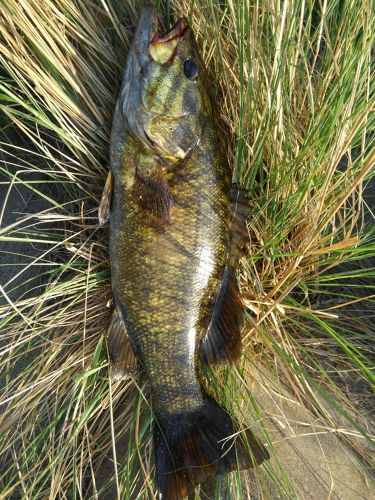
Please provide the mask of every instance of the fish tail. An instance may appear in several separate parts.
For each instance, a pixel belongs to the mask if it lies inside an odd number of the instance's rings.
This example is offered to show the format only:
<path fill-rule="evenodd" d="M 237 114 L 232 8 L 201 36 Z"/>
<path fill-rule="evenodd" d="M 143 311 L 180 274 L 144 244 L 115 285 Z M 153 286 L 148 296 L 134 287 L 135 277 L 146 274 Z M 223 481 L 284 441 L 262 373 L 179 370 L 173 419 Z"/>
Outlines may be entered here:
<path fill-rule="evenodd" d="M 193 412 L 161 418 L 155 423 L 154 438 L 156 461 L 156 478 L 158 490 L 158 499 L 163 500 L 174 500 L 181 499 L 193 492 L 194 488 L 200 483 L 211 477 L 237 469 L 245 469 L 261 463 L 269 458 L 269 454 L 262 444 L 257 440 L 250 430 L 243 431 L 245 435 L 243 440 L 239 435 L 232 436 L 238 428 L 226 410 L 213 399 L 207 396 L 205 403 L 200 409 Z"/>

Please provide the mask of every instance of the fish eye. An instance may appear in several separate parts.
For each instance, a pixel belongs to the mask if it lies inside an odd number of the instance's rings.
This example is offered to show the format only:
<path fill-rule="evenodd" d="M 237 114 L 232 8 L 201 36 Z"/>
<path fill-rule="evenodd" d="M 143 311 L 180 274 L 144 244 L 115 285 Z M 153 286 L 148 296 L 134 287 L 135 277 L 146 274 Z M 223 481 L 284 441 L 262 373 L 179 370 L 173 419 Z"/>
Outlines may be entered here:
<path fill-rule="evenodd" d="M 196 80 L 198 76 L 198 67 L 197 63 L 193 60 L 192 59 L 188 59 L 184 61 L 183 66 L 183 70 L 186 77 L 190 80 Z"/>

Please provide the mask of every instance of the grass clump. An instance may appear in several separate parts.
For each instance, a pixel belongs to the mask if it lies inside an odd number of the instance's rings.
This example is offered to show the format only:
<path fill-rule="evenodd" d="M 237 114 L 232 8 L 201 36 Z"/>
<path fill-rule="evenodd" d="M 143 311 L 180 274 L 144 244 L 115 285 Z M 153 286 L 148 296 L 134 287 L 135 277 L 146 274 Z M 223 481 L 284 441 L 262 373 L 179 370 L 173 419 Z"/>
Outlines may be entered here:
<path fill-rule="evenodd" d="M 373 466 L 371 446 L 373 430 L 370 412 L 374 388 L 373 313 L 374 308 L 375 238 L 371 199 L 364 196 L 374 177 L 374 94 L 371 57 L 375 29 L 371 2 L 233 2 L 169 2 L 159 5 L 167 22 L 185 14 L 191 22 L 214 86 L 213 93 L 229 136 L 228 153 L 235 180 L 247 188 L 251 207 L 247 253 L 242 259 L 239 277 L 247 311 L 243 364 L 235 369 L 224 368 L 205 373 L 213 391 L 243 422 L 259 421 L 275 457 L 266 467 L 267 480 L 257 471 L 252 492 L 269 499 L 275 494 L 288 498 L 298 495 L 279 461 L 265 420 L 271 417 L 253 389 L 261 386 L 272 400 L 277 393 L 294 400 L 307 409 L 326 432 L 332 430 L 356 451 L 367 466 Z M 1 164 L 3 207 L 0 213 L 1 264 L 5 268 L 12 259 L 11 243 L 21 250 L 14 272 L 1 286 L 3 300 L 0 306 L 1 352 L 1 496 L 91 498 L 116 490 L 123 498 L 151 498 L 154 493 L 150 411 L 147 385 L 140 387 L 137 380 L 110 385 L 104 339 L 110 295 L 107 229 L 98 227 L 97 208 L 108 169 L 108 144 L 113 108 L 127 51 L 142 4 L 107 0 L 95 4 L 70 0 L 8 0 L 0 6 L 0 52 Z M 16 189 L 42 200 L 43 208 L 36 213 L 26 205 L 12 222 L 7 224 L 8 202 Z M 250 495 L 244 474 L 236 473 L 215 483 L 216 498 L 224 488 L 234 499 Z"/>

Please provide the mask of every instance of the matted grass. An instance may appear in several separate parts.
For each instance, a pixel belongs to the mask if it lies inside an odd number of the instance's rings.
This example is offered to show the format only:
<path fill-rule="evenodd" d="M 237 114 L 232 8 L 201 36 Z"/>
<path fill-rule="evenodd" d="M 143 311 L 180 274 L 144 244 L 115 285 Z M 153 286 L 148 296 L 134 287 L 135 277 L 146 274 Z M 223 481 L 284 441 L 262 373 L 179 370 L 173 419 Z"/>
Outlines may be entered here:
<path fill-rule="evenodd" d="M 228 153 L 235 180 L 247 188 L 251 207 L 247 253 L 242 259 L 239 277 L 247 311 L 243 361 L 240 367 L 206 371 L 211 390 L 246 424 L 256 421 L 261 433 L 262 413 L 248 388 L 260 372 L 305 405 L 327 429 L 339 429 L 338 436 L 354 448 L 368 465 L 372 465 L 370 410 L 374 384 L 374 268 L 367 264 L 375 254 L 374 216 L 361 195 L 374 174 L 374 88 L 370 63 L 375 31 L 371 2 L 322 2 L 221 2 L 170 2 L 160 6 L 166 21 L 186 14 L 197 36 L 228 139 Z M 15 223 L 0 226 L 0 242 L 25 242 L 37 248 L 35 258 L 21 257 L 22 264 L 1 289 L 4 299 L 0 308 L 2 393 L 1 398 L 1 496 L 29 498 L 91 498 L 112 485 L 123 498 L 150 498 L 154 495 L 150 405 L 147 385 L 140 379 L 110 385 L 104 338 L 111 296 L 108 254 L 108 229 L 98 227 L 97 208 L 108 169 L 108 144 L 112 113 L 129 42 L 140 14 L 141 2 L 102 0 L 97 2 L 66 0 L 6 0 L 0 5 L 1 111 L 2 190 L 6 190 L 0 221 L 5 218 L 8 197 L 19 184 L 47 203 L 44 212 L 20 214 Z M 277 459 L 264 467 L 278 495 L 291 499 L 296 493 Z M 216 497 L 224 487 L 233 499 L 249 496 L 246 472 L 216 480 Z M 353 399 L 343 384 L 342 374 L 361 380 L 361 389 Z M 265 498 L 272 496 L 262 475 L 256 472 L 254 489 Z M 30 269 L 42 269 L 46 286 L 41 289 Z M 276 453 L 264 428 L 264 436 L 272 453 Z M 1 255 L 1 265 L 7 266 L 7 249 Z M 366 315 L 350 308 L 359 302 Z"/>

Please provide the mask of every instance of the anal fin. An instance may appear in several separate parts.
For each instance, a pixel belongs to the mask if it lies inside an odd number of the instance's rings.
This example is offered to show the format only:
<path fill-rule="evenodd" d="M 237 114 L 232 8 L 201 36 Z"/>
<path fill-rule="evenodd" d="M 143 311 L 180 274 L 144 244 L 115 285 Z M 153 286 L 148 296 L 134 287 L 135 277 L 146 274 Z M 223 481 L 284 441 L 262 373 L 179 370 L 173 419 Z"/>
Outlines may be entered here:
<path fill-rule="evenodd" d="M 244 319 L 243 305 L 241 300 L 238 286 L 234 271 L 231 267 L 227 267 L 224 272 L 220 289 L 214 306 L 212 319 L 205 337 L 202 342 L 202 355 L 203 361 L 210 364 L 229 363 L 233 363 L 238 360 L 241 354 L 241 332 L 243 327 Z"/>
<path fill-rule="evenodd" d="M 108 329 L 107 338 L 107 342 L 110 364 L 110 375 L 112 380 L 115 381 L 121 380 L 137 372 L 138 368 L 138 362 L 130 339 L 127 332 L 125 324 L 123 320 L 121 312 L 119 308 L 115 307 Z"/>

